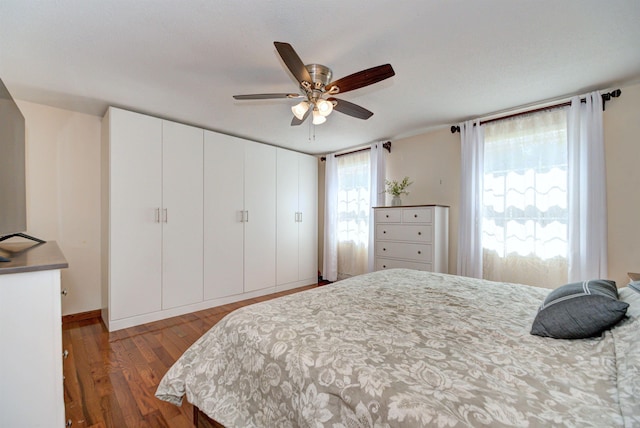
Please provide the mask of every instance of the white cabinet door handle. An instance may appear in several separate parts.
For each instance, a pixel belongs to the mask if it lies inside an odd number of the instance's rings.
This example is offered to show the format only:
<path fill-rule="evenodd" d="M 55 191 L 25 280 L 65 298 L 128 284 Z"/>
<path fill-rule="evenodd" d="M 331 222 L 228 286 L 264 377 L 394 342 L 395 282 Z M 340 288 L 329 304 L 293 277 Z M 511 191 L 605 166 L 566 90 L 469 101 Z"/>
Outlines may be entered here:
<path fill-rule="evenodd" d="M 165 208 L 163 210 L 163 218 L 164 216 L 163 221 L 164 223 L 168 223 L 168 210 L 169 209 Z"/>
<path fill-rule="evenodd" d="M 160 208 L 156 208 L 155 211 L 155 221 L 156 223 L 160 223 Z"/>

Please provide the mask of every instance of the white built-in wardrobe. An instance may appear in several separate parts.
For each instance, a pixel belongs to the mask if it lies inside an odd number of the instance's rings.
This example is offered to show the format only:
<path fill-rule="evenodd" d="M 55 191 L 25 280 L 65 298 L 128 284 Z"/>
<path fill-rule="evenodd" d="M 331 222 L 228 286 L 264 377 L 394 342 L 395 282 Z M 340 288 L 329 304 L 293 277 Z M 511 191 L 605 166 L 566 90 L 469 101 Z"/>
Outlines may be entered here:
<path fill-rule="evenodd" d="M 236 301 L 317 282 L 317 161 L 315 157 L 146 115 L 111 107 L 102 121 L 102 318 L 111 331 Z"/>

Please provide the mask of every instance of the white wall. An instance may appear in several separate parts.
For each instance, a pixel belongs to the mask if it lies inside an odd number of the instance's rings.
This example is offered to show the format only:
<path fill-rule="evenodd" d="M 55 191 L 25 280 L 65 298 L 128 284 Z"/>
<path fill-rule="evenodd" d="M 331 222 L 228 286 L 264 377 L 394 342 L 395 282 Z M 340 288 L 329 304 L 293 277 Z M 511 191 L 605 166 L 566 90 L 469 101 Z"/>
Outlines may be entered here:
<path fill-rule="evenodd" d="M 391 152 L 384 152 L 386 157 L 386 177 L 390 180 L 400 180 L 407 175 L 413 183 L 408 189 L 409 195 L 402 195 L 403 205 L 437 204 L 449 206 L 449 273 L 455 273 L 456 266 L 458 209 L 460 172 L 459 167 L 460 152 L 459 135 L 452 135 L 449 129 L 442 129 L 413 137 L 392 141 Z M 319 214 L 318 266 L 322 271 L 323 263 L 324 205 L 324 193 L 325 162 L 319 161 L 318 178 Z M 386 205 L 391 205 L 391 196 L 386 194 Z"/>
<path fill-rule="evenodd" d="M 101 118 L 23 101 L 18 101 L 27 123 L 27 175 L 28 233 L 46 240 L 57 240 L 71 266 L 63 272 L 63 287 L 69 289 L 69 296 L 63 300 L 63 315 L 99 309 L 101 305 L 100 288 L 100 134 Z M 607 171 L 608 207 L 608 233 L 609 277 L 621 286 L 628 282 L 627 271 L 640 272 L 640 227 L 638 223 L 640 176 L 640 84 L 622 88 L 622 96 L 607 103 L 604 119 Z M 395 180 L 407 175 L 415 182 L 410 188 L 410 195 L 404 197 L 404 204 L 437 204 L 450 205 L 450 239 L 449 272 L 454 273 L 456 264 L 459 185 L 459 134 L 451 134 L 447 128 L 417 136 L 393 141 L 391 154 L 387 154 L 387 177 Z M 322 268 L 322 225 L 324 205 L 324 163 L 320 162 L 319 175 L 319 267 Z"/>
<path fill-rule="evenodd" d="M 603 121 L 607 177 L 608 255 L 608 271 L 610 279 L 614 279 L 619 286 L 627 285 L 628 281 L 627 272 L 640 272 L 640 84 L 623 87 L 621 97 L 606 103 Z"/>
<path fill-rule="evenodd" d="M 62 301 L 62 311 L 63 315 L 95 310 L 101 308 L 100 285 L 100 136 L 101 118 L 97 117 L 18 100 L 18 105 L 25 117 L 27 146 L 27 188 L 28 234 L 49 241 L 57 241 L 69 264 L 69 268 L 62 271 L 62 287 L 67 289 L 69 293 Z"/>
<path fill-rule="evenodd" d="M 607 176 L 608 208 L 608 276 L 621 287 L 630 282 L 626 272 L 640 272 L 640 197 L 638 191 L 640 185 L 640 84 L 623 87 L 621 97 L 606 103 L 603 122 L 604 126 Z M 449 272 L 456 273 L 457 232 L 459 199 L 460 151 L 460 134 L 451 134 L 449 128 L 393 142 L 392 152 L 387 158 L 387 175 L 395 180 L 407 175 L 417 182 L 409 188 L 412 193 L 407 197 L 403 197 L 403 203 L 411 204 L 424 203 L 438 203 L 451 205 L 450 214 L 450 249 Z M 439 178 L 444 176 L 444 181 L 440 185 Z M 553 284 L 551 288 L 562 284 Z"/>
<path fill-rule="evenodd" d="M 604 114 L 604 126 L 607 176 L 608 236 L 608 267 L 609 279 L 615 280 L 620 288 L 629 282 L 627 272 L 640 272 L 640 88 L 640 84 L 623 87 L 621 97 L 607 102 Z M 414 182 L 408 196 L 403 196 L 403 204 L 435 204 L 450 205 L 450 234 L 449 273 L 456 273 L 460 162 L 460 134 L 451 134 L 449 127 L 412 137 L 393 141 L 391 153 L 387 155 L 387 178 L 399 180 L 408 175 Z M 319 180 L 319 197 L 324 198 L 324 180 Z M 322 268 L 322 234 L 319 243 L 319 267 Z M 324 163 L 320 163 L 320 171 L 322 178 L 324 173 Z M 322 198 L 318 207 L 323 209 L 324 203 Z M 324 212 L 319 212 L 319 222 Z M 551 288 L 562 284 L 553 284 Z"/>
<path fill-rule="evenodd" d="M 460 152 L 459 135 L 452 135 L 448 127 L 428 133 L 392 142 L 391 152 L 387 156 L 387 179 L 392 180 L 400 180 L 407 175 L 413 183 L 408 187 L 409 195 L 402 195 L 402 205 L 435 204 L 450 206 L 449 213 L 449 273 L 456 273 L 457 233 L 460 179 Z M 387 194 L 387 205 L 391 205 L 391 197 Z"/>

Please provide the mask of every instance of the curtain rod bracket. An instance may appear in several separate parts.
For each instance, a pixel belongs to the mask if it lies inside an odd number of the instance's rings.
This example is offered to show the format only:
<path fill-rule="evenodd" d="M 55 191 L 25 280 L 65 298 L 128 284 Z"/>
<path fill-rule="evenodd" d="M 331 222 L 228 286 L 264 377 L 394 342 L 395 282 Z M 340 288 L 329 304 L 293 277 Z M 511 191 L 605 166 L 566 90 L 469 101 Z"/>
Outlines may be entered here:
<path fill-rule="evenodd" d="M 621 89 L 617 89 L 609 93 L 603 94 L 602 95 L 603 111 L 605 111 L 605 109 L 606 101 L 610 101 L 612 97 L 613 98 L 618 98 L 621 94 Z"/>

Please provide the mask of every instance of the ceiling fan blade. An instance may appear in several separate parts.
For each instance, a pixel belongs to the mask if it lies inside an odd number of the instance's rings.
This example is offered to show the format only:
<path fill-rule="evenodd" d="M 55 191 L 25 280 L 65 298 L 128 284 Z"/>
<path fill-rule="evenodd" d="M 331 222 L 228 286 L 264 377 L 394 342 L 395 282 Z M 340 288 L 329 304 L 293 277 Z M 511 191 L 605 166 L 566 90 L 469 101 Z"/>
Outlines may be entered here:
<path fill-rule="evenodd" d="M 311 77 L 303 62 L 290 44 L 282 42 L 273 42 L 278 52 L 285 64 L 300 84 L 307 82 L 311 85 Z"/>
<path fill-rule="evenodd" d="M 330 93 L 342 93 L 353 90 L 373 84 L 391 77 L 395 75 L 395 72 L 390 64 L 379 65 L 350 75 L 329 83 L 325 87 Z M 332 91 L 332 87 L 337 87 L 339 91 L 335 92 Z"/>
<path fill-rule="evenodd" d="M 328 101 L 335 102 L 333 109 L 341 113 L 357 118 L 365 120 L 369 118 L 374 114 L 370 111 L 360 106 L 350 102 L 334 98 L 328 98 Z"/>
<path fill-rule="evenodd" d="M 303 96 L 299 94 L 289 93 L 267 93 L 263 94 L 256 94 L 238 95 L 234 95 L 233 98 L 237 100 L 247 100 L 268 99 L 274 99 L 285 98 L 290 99 L 299 98 L 303 98 Z"/>
<path fill-rule="evenodd" d="M 291 126 L 296 126 L 300 125 L 307 119 L 310 114 L 312 110 L 312 108 L 311 108 L 307 110 L 302 119 L 299 119 L 295 116 L 293 117 L 291 122 Z"/>

